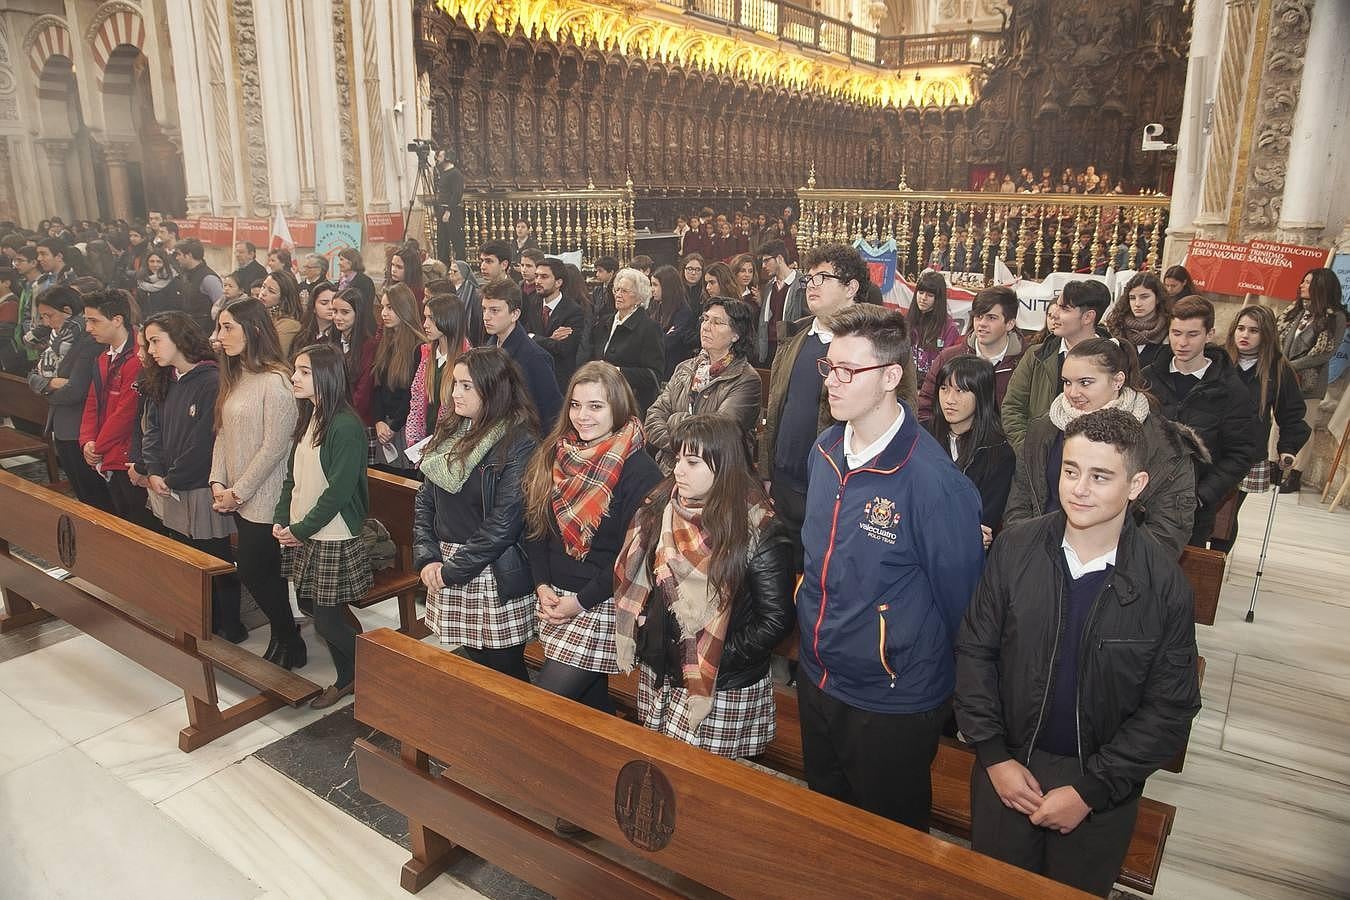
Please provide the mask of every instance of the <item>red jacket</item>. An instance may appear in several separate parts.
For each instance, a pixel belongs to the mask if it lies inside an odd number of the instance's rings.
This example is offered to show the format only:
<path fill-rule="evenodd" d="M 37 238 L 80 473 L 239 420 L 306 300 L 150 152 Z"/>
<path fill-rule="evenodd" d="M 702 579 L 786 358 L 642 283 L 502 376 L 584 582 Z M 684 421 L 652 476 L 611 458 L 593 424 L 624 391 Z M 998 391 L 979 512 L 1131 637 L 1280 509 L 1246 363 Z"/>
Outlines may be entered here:
<path fill-rule="evenodd" d="M 142 367 L 133 333 L 116 359 L 111 359 L 106 351 L 98 356 L 93 380 L 86 398 L 80 429 L 80 446 L 93 442 L 96 451 L 102 458 L 101 468 L 105 471 L 126 470 L 138 405 L 138 395 L 134 386 Z"/>

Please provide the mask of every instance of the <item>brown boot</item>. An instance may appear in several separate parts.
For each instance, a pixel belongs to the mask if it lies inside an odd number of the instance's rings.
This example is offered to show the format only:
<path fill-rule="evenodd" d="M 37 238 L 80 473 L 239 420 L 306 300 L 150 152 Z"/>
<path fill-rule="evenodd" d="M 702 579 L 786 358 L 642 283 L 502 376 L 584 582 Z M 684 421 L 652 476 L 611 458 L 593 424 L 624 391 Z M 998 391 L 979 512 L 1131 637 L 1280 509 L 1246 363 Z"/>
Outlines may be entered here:
<path fill-rule="evenodd" d="M 343 687 L 339 687 L 335 685 L 327 687 L 316 697 L 311 701 L 310 707 L 314 709 L 324 709 L 332 706 L 344 697 L 354 693 L 354 681 Z"/>

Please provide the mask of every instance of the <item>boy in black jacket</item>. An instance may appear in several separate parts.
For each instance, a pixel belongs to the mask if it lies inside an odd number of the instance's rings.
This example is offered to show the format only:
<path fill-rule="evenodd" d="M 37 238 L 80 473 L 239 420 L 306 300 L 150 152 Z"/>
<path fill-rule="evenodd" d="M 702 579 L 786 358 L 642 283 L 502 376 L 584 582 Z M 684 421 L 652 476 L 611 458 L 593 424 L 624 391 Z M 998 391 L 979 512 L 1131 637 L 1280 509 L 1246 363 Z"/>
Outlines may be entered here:
<path fill-rule="evenodd" d="M 1205 547 L 1214 528 L 1218 508 L 1265 451 L 1260 421 L 1250 395 L 1224 349 L 1207 345 L 1214 335 L 1215 312 L 1212 304 L 1200 296 L 1189 296 L 1176 301 L 1169 324 L 1169 345 L 1143 373 L 1166 418 L 1190 427 L 1202 439 L 1211 461 L 1197 464 L 1196 476 L 1197 502 L 1190 545 Z"/>
<path fill-rule="evenodd" d="M 1191 589 L 1172 554 L 1138 528 L 1126 510 L 1146 485 L 1141 424 L 1123 410 L 1105 409 L 1081 416 L 1066 427 L 1059 493 L 1062 510 L 1014 525 L 997 538 L 957 640 L 956 720 L 963 738 L 976 747 L 977 762 L 972 777 L 972 849 L 1100 896 L 1108 894 L 1127 852 L 1145 779 L 1186 747 L 1191 721 L 1200 708 Z"/>

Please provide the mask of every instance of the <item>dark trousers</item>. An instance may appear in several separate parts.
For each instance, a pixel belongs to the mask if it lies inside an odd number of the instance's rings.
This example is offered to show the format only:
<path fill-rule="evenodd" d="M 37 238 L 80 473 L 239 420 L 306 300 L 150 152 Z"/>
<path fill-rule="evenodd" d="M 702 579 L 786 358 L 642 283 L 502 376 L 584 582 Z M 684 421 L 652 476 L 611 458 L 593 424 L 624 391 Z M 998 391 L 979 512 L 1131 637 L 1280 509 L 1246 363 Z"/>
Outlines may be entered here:
<path fill-rule="evenodd" d="M 485 648 L 477 649 L 465 646 L 459 648 L 461 654 L 466 658 L 482 666 L 529 683 L 529 677 L 524 658 L 525 644 L 502 648 Z"/>
<path fill-rule="evenodd" d="M 231 573 L 213 578 L 212 593 L 212 622 L 213 632 L 225 628 L 232 629 L 242 626 L 240 613 L 241 603 L 241 590 L 237 574 Z M 229 563 L 236 562 L 229 537 L 195 539 L 168 528 L 163 528 L 164 533 L 177 541 Z"/>
<path fill-rule="evenodd" d="M 163 533 L 165 529 L 154 515 L 147 507 L 147 489 L 132 484 L 126 471 L 112 471 L 107 486 L 113 512 L 120 518 L 151 530 Z"/>
<path fill-rule="evenodd" d="M 972 813 L 971 846 L 976 851 L 1096 895 L 1105 897 L 1111 890 L 1125 857 L 1132 834 L 1138 809 L 1138 798 L 1104 812 L 1092 813 L 1068 835 L 1032 825 L 1028 816 L 1004 806 L 994 789 L 985 769 L 976 763 L 972 773 Z M 1029 768 L 1045 793 L 1075 781 L 1081 776 L 1078 759 L 1053 755 L 1037 750 L 1031 756 Z"/>
<path fill-rule="evenodd" d="M 785 527 L 793 543 L 794 574 L 800 574 L 803 570 L 803 552 L 801 534 L 805 511 L 805 494 L 788 485 L 782 477 L 775 477 L 770 486 L 770 496 L 777 518 Z"/>
<path fill-rule="evenodd" d="M 107 484 L 99 474 L 85 462 L 78 440 L 55 440 L 55 450 L 60 465 L 70 483 L 77 499 L 86 504 L 110 513 L 114 512 Z"/>
<path fill-rule="evenodd" d="M 1193 525 L 1193 531 L 1188 543 L 1191 546 L 1203 548 L 1207 547 L 1215 526 L 1218 509 L 1201 508 L 1197 505 Z"/>
<path fill-rule="evenodd" d="M 315 630 L 325 643 L 335 664 L 336 674 L 334 685 L 339 688 L 346 687 L 354 680 L 357 630 L 348 617 L 344 605 L 320 605 L 316 604 L 313 609 L 313 619 Z"/>
<path fill-rule="evenodd" d="M 238 542 L 237 568 L 239 579 L 250 592 L 258 606 L 268 618 L 271 629 L 271 637 L 283 643 L 293 642 L 299 635 L 290 606 L 287 580 L 282 576 L 280 546 L 273 535 L 271 523 L 254 523 L 235 513 L 233 517 L 236 525 Z"/>
<path fill-rule="evenodd" d="M 612 714 L 616 711 L 608 693 L 608 675 L 594 672 L 547 659 L 540 670 L 536 685 L 541 688 L 576 701 L 605 713 Z"/>
<path fill-rule="evenodd" d="M 938 741 L 951 703 L 945 703 L 932 711 L 910 714 L 884 714 L 857 709 L 826 694 L 806 679 L 798 680 L 798 701 L 806 780 L 810 789 L 927 833 L 931 814 L 931 791 L 930 768 L 937 751 Z"/>

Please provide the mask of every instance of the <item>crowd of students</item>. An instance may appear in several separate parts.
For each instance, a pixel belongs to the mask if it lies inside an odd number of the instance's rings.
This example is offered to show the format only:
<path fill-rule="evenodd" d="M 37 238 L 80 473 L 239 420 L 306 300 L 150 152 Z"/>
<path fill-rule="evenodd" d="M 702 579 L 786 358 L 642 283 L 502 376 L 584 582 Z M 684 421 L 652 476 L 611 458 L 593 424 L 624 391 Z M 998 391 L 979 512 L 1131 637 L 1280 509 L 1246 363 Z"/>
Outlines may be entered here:
<path fill-rule="evenodd" d="M 723 756 L 755 756 L 776 736 L 771 653 L 796 625 L 800 638 L 796 679 L 808 787 L 924 831 L 929 826 L 931 764 L 941 735 L 958 733 L 976 749 L 971 838 L 975 849 L 1102 895 L 1116 879 L 1145 779 L 1183 749 L 1199 703 L 1191 592 L 1177 562 L 1184 545 L 1209 542 L 1217 509 L 1234 490 L 1259 490 L 1294 461 L 1310 434 L 1306 401 L 1320 396 L 1346 321 L 1334 273 L 1313 270 L 1288 312 L 1245 306 L 1217 346 L 1212 304 L 1140 273 L 1114 301 L 1100 282 L 1070 282 L 1049 310 L 1043 334 L 1019 335 L 1015 294 L 998 286 L 978 293 L 965 337 L 946 313 L 944 280 L 926 275 L 907 315 L 867 301 L 870 283 L 862 257 L 844 244 L 810 248 L 795 269 L 777 240 L 748 257 L 752 278 L 743 284 L 687 255 L 682 269 L 601 259 L 592 291 L 576 270 L 531 248 L 490 241 L 481 248 L 478 271 L 422 260 L 414 245 L 392 252 L 383 286 L 358 284 L 359 253 L 337 285 L 310 271 L 301 290 L 285 263 L 262 277 L 262 298 L 227 297 L 205 323 L 185 300 L 142 309 L 139 296 L 115 287 L 48 284 L 17 299 L 17 335 L 33 389 L 48 398 L 58 455 L 78 498 L 236 563 L 237 575 L 216 580 L 213 609 L 217 635 L 241 641 L 240 582 L 270 621 L 269 660 L 287 669 L 305 666 L 308 652 L 290 608 L 287 581 L 335 661 L 336 679 L 313 703 L 328 707 L 353 690 L 355 631 L 341 608 L 369 592 L 367 467 L 377 465 L 422 480 L 413 508 L 414 555 L 434 639 L 491 668 L 526 681 L 525 646 L 537 637 L 545 650 L 539 687 L 609 712 L 608 676 L 638 669 L 643 725 Z M 768 362 L 766 406 L 754 362 Z"/>

